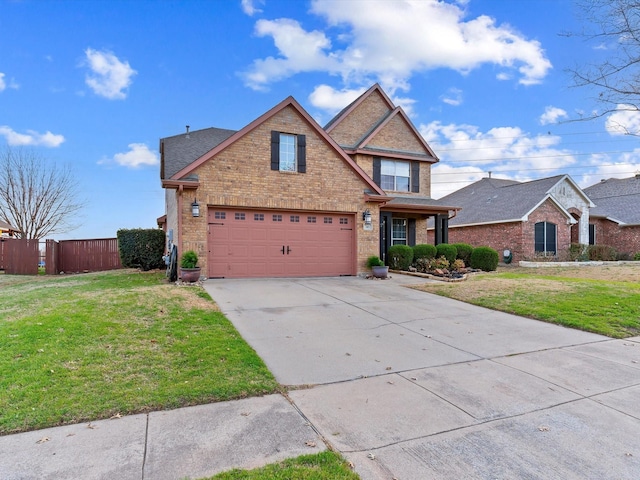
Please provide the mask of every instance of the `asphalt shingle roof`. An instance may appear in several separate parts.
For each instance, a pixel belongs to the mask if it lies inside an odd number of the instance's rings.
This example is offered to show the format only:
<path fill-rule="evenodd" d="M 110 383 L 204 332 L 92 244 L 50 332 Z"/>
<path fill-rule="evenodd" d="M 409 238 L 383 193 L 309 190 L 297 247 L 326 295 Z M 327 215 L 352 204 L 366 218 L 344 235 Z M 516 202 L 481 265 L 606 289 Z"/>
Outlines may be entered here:
<path fill-rule="evenodd" d="M 237 132 L 233 130 L 214 128 L 208 128 L 181 134 L 161 139 L 161 141 L 164 145 L 164 167 L 160 177 L 163 179 L 170 179 L 178 172 L 221 143 Z"/>
<path fill-rule="evenodd" d="M 590 216 L 610 218 L 628 225 L 640 225 L 640 175 L 628 178 L 620 179 L 613 178 L 604 180 L 583 190 L 591 199 L 596 206 L 590 210 Z"/>
<path fill-rule="evenodd" d="M 512 180 L 485 178 L 481 180 L 439 199 L 441 204 L 461 206 L 462 209 L 457 216 L 449 221 L 449 226 L 497 222 L 518 219 L 522 218 L 535 207 L 565 175 L 560 175 L 527 182 L 519 182 Z"/>

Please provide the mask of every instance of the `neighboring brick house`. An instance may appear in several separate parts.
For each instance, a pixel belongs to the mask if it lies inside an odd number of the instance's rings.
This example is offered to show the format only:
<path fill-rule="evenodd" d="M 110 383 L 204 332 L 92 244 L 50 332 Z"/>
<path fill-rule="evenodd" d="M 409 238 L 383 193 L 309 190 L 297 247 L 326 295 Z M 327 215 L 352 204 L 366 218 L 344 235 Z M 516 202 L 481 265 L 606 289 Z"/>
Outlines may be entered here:
<path fill-rule="evenodd" d="M 621 179 L 610 178 L 583 189 L 596 206 L 590 210 L 590 234 L 589 243 L 611 246 L 615 248 L 617 252 L 627 254 L 631 256 L 640 251 L 640 174 L 633 177 Z"/>
<path fill-rule="evenodd" d="M 458 205 L 463 208 L 454 218 L 449 220 L 448 243 L 466 243 L 476 246 L 488 246 L 498 251 L 502 257 L 505 250 L 511 251 L 513 261 L 530 260 L 538 256 L 562 257 L 568 250 L 572 242 L 588 243 L 589 233 L 589 210 L 593 205 L 589 198 L 567 174 L 527 182 L 490 178 L 484 178 L 441 199 L 445 203 Z"/>
<path fill-rule="evenodd" d="M 293 97 L 289 97 L 239 131 L 209 128 L 160 139 L 162 185 L 165 190 L 166 215 L 158 219 L 178 249 L 178 254 L 191 249 L 199 254 L 203 275 L 210 277 L 265 277 L 354 275 L 365 270 L 366 259 L 371 255 L 384 255 L 392 243 L 421 244 L 427 240 L 426 220 L 430 217 L 437 218 L 437 238 L 446 238 L 447 220 L 456 210 L 430 198 L 430 166 L 438 160 L 401 108 L 395 107 L 377 83 L 340 113 L 323 130 Z"/>

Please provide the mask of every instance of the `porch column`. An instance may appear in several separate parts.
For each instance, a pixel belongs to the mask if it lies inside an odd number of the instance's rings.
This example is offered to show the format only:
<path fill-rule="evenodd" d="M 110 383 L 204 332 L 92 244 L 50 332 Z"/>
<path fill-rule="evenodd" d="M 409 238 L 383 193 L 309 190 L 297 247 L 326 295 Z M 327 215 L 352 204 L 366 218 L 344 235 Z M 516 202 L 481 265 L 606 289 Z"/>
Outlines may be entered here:
<path fill-rule="evenodd" d="M 585 245 L 589 245 L 589 207 L 585 206 L 582 210 L 582 215 L 581 215 L 578 223 L 579 231 L 579 243 Z"/>
<path fill-rule="evenodd" d="M 443 243 L 448 243 L 448 215 L 442 214 L 438 214 L 435 218 L 435 245 Z"/>

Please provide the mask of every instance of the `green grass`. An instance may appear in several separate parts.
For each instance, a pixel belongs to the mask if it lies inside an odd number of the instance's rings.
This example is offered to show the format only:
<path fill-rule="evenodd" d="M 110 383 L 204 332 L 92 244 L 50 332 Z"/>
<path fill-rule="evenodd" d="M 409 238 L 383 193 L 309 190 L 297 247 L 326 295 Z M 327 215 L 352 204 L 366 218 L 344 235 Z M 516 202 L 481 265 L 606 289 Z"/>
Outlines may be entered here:
<path fill-rule="evenodd" d="M 640 334 L 640 284 L 636 282 L 589 279 L 537 274 L 505 273 L 499 273 L 488 275 L 482 275 L 458 284 L 436 285 L 423 286 L 419 289 L 493 309 L 550 322 L 615 338 L 623 338 Z"/>
<path fill-rule="evenodd" d="M 115 272 L 58 277 L 3 277 L 0 281 L 0 430 L 3 434 L 130 414 L 260 395 L 278 391 L 279 386 L 260 358 L 245 342 L 204 291 L 198 287 L 179 287 L 166 283 L 163 273 Z"/>
<path fill-rule="evenodd" d="M 346 461 L 337 454 L 330 451 L 326 451 L 315 455 L 307 455 L 273 464 L 253 470 L 241 470 L 237 469 L 222 473 L 209 478 L 208 480 L 288 480 L 294 479 L 299 480 L 356 480 L 360 477 L 352 471 Z"/>

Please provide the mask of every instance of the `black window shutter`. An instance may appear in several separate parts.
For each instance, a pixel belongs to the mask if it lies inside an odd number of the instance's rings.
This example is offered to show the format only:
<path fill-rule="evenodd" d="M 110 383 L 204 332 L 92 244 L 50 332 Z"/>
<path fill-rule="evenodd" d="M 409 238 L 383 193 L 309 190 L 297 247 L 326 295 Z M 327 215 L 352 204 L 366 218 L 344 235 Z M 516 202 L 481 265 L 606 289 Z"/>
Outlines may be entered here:
<path fill-rule="evenodd" d="M 279 150 L 280 136 L 280 132 L 276 131 L 271 131 L 271 170 L 279 170 Z"/>
<path fill-rule="evenodd" d="M 546 241 L 545 250 L 548 252 L 556 253 L 556 225 L 547 221 L 546 226 Z"/>
<path fill-rule="evenodd" d="M 412 218 L 408 219 L 408 245 L 411 246 L 415 246 L 416 244 L 416 219 L 410 219 Z"/>
<path fill-rule="evenodd" d="M 297 135 L 297 171 L 300 173 L 306 173 L 306 139 L 305 135 Z"/>
<path fill-rule="evenodd" d="M 374 157 L 373 160 L 373 180 L 379 187 L 381 184 L 381 158 L 379 157 Z"/>
<path fill-rule="evenodd" d="M 544 239 L 545 233 L 545 226 L 544 222 L 539 222 L 534 225 L 534 236 L 535 248 L 534 246 L 536 252 L 544 252 L 545 243 Z"/>
<path fill-rule="evenodd" d="M 415 193 L 419 193 L 420 189 L 420 162 L 414 160 L 411 164 L 411 192 Z"/>

